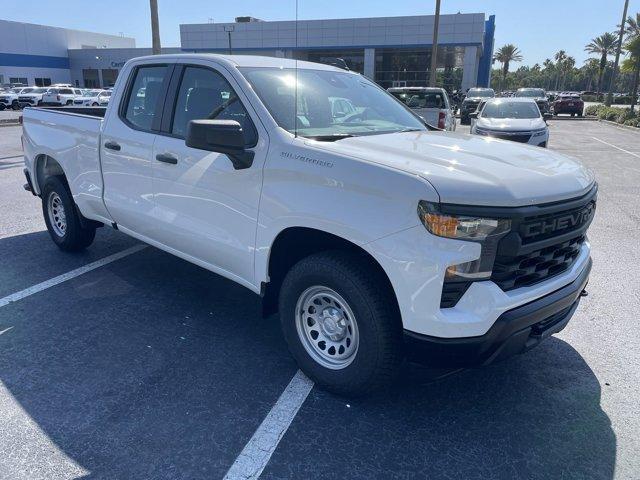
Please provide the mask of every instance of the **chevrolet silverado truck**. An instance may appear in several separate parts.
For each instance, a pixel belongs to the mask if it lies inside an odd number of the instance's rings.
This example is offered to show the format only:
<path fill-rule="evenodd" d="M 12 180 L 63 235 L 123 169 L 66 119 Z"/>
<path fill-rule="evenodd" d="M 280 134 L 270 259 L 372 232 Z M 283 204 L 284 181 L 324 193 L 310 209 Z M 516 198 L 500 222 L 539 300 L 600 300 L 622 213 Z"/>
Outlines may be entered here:
<path fill-rule="evenodd" d="M 325 65 L 278 58 L 197 54 L 149 56 L 131 60 L 122 69 L 108 107 L 26 108 L 22 119 L 26 188 L 41 198 L 43 215 L 51 238 L 62 250 L 73 251 L 89 247 L 99 226 L 113 228 L 227 278 L 261 296 L 265 317 L 278 312 L 283 333 L 291 353 L 304 373 L 321 386 L 344 395 L 362 395 L 388 384 L 405 359 L 454 368 L 484 365 L 524 352 L 565 327 L 577 307 L 591 270 L 590 248 L 586 233 L 595 211 L 597 186 L 592 172 L 573 159 L 547 150 L 495 139 L 434 130 L 402 103 L 362 75 Z M 336 99 L 344 99 L 354 107 L 347 112 L 330 108 Z"/>

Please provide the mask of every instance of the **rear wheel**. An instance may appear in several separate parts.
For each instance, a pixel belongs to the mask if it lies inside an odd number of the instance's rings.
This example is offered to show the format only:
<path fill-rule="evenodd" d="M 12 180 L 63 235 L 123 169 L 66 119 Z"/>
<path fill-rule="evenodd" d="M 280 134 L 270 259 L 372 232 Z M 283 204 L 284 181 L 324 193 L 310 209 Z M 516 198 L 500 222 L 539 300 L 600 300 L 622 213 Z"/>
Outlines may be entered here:
<path fill-rule="evenodd" d="M 73 101 L 72 100 L 68 100 L 66 103 L 66 106 L 69 106 L 73 104 Z"/>
<path fill-rule="evenodd" d="M 51 177 L 46 180 L 42 193 L 42 207 L 46 225 L 52 239 L 59 248 L 66 251 L 76 251 L 84 249 L 93 242 L 95 235 L 95 227 L 83 228 L 80 218 L 71 195 L 65 183 L 58 177 Z"/>
<path fill-rule="evenodd" d="M 20 105 L 18 101 L 16 100 L 12 102 L 12 109 L 15 110 L 20 110 Z"/>
<path fill-rule="evenodd" d="M 303 372 L 321 387 L 336 393 L 350 396 L 367 394 L 384 386 L 392 379 L 402 359 L 402 327 L 394 296 L 377 272 L 362 255 L 334 251 L 311 255 L 297 263 L 286 275 L 280 293 L 280 313 L 283 332 L 291 352 Z"/>

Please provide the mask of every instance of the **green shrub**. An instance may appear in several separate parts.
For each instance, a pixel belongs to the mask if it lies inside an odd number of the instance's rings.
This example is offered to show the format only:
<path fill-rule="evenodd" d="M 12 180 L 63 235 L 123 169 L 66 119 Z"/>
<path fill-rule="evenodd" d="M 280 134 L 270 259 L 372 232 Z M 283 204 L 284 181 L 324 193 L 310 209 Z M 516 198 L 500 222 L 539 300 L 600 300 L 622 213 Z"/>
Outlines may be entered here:
<path fill-rule="evenodd" d="M 611 107 L 601 106 L 597 111 L 597 115 L 599 119 L 611 121 L 615 121 L 620 113 L 620 109 L 615 107 Z"/>
<path fill-rule="evenodd" d="M 599 108 L 603 106 L 601 105 L 589 105 L 585 110 L 584 114 L 588 116 L 596 116 L 598 113 Z"/>
<path fill-rule="evenodd" d="M 630 104 L 632 99 L 632 97 L 628 95 L 624 96 L 616 97 L 613 98 L 613 103 L 616 104 Z"/>
<path fill-rule="evenodd" d="M 640 128 L 640 117 L 636 117 L 628 119 L 624 122 L 624 125 Z"/>

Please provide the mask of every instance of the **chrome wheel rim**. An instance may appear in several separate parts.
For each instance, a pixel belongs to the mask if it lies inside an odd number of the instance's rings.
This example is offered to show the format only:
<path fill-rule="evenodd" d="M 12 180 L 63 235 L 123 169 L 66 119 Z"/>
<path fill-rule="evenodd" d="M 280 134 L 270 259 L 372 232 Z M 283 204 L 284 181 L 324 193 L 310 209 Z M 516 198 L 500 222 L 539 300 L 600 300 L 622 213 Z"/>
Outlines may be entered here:
<path fill-rule="evenodd" d="M 65 210 L 60 196 L 55 192 L 51 192 L 47 200 L 48 212 L 50 223 L 56 235 L 62 237 L 65 235 L 67 226 Z"/>
<path fill-rule="evenodd" d="M 327 368 L 336 370 L 345 368 L 353 362 L 357 353 L 359 341 L 359 333 L 355 317 L 347 302 L 336 292 L 325 286 L 314 286 L 307 289 L 300 295 L 296 307 L 296 327 L 299 338 L 308 354 L 318 363 Z"/>

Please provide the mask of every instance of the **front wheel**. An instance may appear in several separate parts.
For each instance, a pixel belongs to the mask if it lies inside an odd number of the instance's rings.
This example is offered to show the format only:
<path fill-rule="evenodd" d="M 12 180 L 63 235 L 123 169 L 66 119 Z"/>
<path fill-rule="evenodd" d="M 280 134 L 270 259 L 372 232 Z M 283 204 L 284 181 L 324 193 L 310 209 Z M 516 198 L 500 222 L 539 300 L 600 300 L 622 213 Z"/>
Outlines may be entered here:
<path fill-rule="evenodd" d="M 282 329 L 290 350 L 302 371 L 321 387 L 338 394 L 352 396 L 363 395 L 379 389 L 390 382 L 402 360 L 402 326 L 395 298 L 379 272 L 370 264 L 370 260 L 362 255 L 334 251 L 311 255 L 297 263 L 287 274 L 282 285 L 279 302 Z"/>
<path fill-rule="evenodd" d="M 53 241 L 63 251 L 78 251 L 87 247 L 93 242 L 95 235 L 95 228 L 83 228 L 73 198 L 64 182 L 58 177 L 50 177 L 45 183 L 42 193 L 42 209 L 48 231 Z"/>
<path fill-rule="evenodd" d="M 16 99 L 13 103 L 12 101 L 12 108 L 15 112 L 15 110 L 20 110 L 20 105 L 18 101 Z"/>

